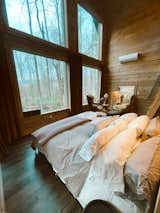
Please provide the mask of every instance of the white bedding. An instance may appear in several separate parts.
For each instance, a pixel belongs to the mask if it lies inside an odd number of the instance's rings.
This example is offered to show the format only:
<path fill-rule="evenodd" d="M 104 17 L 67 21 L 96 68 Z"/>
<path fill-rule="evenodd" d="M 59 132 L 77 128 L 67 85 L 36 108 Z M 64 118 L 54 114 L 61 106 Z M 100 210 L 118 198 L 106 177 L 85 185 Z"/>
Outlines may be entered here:
<path fill-rule="evenodd" d="M 93 160 L 91 165 L 90 170 L 84 185 L 78 198 L 79 202 L 84 206 L 89 202 L 94 199 L 100 199 L 107 200 L 113 202 L 113 197 L 114 199 L 115 192 L 124 192 L 124 177 L 123 173 L 124 165 L 126 161 L 130 155 L 138 141 L 137 138 L 137 130 L 135 129 L 128 129 L 122 132 L 110 141 L 110 143 L 105 146 L 98 154 Z"/>
<path fill-rule="evenodd" d="M 52 166 L 54 170 L 69 190 L 73 195 L 80 203 L 84 208 L 90 200 L 101 199 L 110 201 L 120 209 L 124 213 L 128 213 L 132 209 L 132 213 L 139 213 L 144 212 L 144 205 L 136 204 L 129 200 L 123 198 L 119 196 L 117 192 L 124 192 L 124 177 L 123 172 L 124 166 L 128 158 L 131 154 L 137 145 L 138 141 L 136 128 L 132 128 L 124 130 L 123 128 L 109 141 L 97 152 L 93 159 L 89 161 L 85 161 L 79 154 L 82 147 L 89 138 L 92 131 L 94 133 L 96 126 L 99 122 L 104 121 L 106 117 L 97 118 L 95 112 L 85 112 L 78 115 L 90 119 L 95 122 L 88 122 L 57 135 L 48 141 L 49 142 L 42 147 L 39 147 L 39 151 L 43 153 Z M 124 119 L 120 119 L 118 122 L 124 122 Z M 132 121 L 134 118 L 129 119 L 128 123 Z M 132 114 L 132 117 L 136 117 L 136 116 Z M 109 124 L 113 126 L 113 123 Z"/>

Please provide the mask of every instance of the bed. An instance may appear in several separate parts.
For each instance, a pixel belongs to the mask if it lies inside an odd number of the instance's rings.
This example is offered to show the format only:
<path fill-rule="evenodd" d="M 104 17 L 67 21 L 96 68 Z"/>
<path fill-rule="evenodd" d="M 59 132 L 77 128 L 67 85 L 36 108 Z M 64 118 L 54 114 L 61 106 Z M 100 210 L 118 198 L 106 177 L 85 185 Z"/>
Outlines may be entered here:
<path fill-rule="evenodd" d="M 160 179 L 160 131 L 159 117 L 151 120 L 146 116 L 138 116 L 134 113 L 130 113 L 120 116 L 97 116 L 97 112 L 85 112 L 74 116 L 70 117 L 46 126 L 38 130 L 33 133 L 34 139 L 32 146 L 33 149 L 38 149 L 46 158 L 51 165 L 53 169 L 72 194 L 78 201 L 83 208 L 92 200 L 99 199 L 108 201 L 115 205 L 121 212 L 126 213 L 131 212 L 131 208 L 133 213 L 152 212 Z M 142 156 L 145 151 L 147 155 Z"/>

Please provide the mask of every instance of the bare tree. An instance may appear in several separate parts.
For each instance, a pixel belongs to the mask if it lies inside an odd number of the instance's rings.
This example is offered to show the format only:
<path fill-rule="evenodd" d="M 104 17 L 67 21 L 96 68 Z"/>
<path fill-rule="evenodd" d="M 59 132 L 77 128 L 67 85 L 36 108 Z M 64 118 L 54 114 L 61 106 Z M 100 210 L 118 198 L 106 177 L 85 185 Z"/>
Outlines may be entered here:
<path fill-rule="evenodd" d="M 42 38 L 45 39 L 45 34 L 44 32 L 43 21 L 41 25 L 39 15 L 38 3 L 37 5 L 38 0 L 35 0 L 36 14 L 38 24 L 40 31 L 42 35 Z M 52 96 L 50 82 L 50 78 L 49 67 L 48 60 L 49 59 L 45 58 L 46 66 L 47 79 L 48 85 L 47 83 L 48 89 L 48 101 Z M 47 34 L 48 35 L 47 25 L 46 18 L 45 13 L 44 15 L 45 9 L 43 8 L 43 14 L 45 22 L 45 26 L 47 33 Z M 43 0 L 41 1 L 42 5 L 42 8 L 43 6 L 44 8 L 44 4 L 43 2 L 42 4 Z M 47 36 L 47 40 L 50 38 Z"/>
<path fill-rule="evenodd" d="M 16 63 L 17 68 L 19 72 L 20 76 L 21 79 L 20 79 L 22 82 L 21 81 L 22 85 L 23 85 L 23 84 L 25 80 L 25 79 L 22 66 L 23 64 L 23 60 L 22 62 L 21 57 L 18 56 L 16 52 L 14 55 L 14 56 Z M 27 92 L 24 86 L 22 86 L 21 85 L 22 92 L 24 96 L 23 98 L 24 102 L 24 104 L 25 106 L 28 102 Z"/>
<path fill-rule="evenodd" d="M 40 97 L 40 104 L 42 107 L 41 99 L 42 95 L 41 94 L 40 82 L 38 70 L 38 66 L 36 56 L 33 56 L 34 63 L 36 71 L 36 75 L 37 83 L 38 88 Z M 29 0 L 26 0 L 27 7 L 28 13 L 29 27 L 29 28 L 31 35 L 33 35 L 32 20 L 31 16 L 31 12 L 30 7 Z"/>

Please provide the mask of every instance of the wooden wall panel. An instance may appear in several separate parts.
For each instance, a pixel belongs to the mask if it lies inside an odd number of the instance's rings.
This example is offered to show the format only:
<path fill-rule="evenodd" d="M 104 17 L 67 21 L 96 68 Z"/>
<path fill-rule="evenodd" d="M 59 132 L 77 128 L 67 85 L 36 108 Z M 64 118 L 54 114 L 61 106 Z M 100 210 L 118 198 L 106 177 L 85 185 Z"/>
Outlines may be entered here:
<path fill-rule="evenodd" d="M 3 37 L 4 36 L 0 35 L 0 62 L 1 60 L 0 67 L 0 81 L 1 79 L 0 86 L 0 123 L 1 135 L 5 143 L 8 144 L 12 143 L 12 139 L 13 140 L 17 139 L 20 135 L 20 130 L 19 121 L 20 123 L 18 112 L 17 110 L 15 101 L 12 93 L 13 89 L 11 85 L 11 79 L 10 79 L 8 63 L 7 58 L 7 53 L 5 48 L 3 44 Z"/>
<path fill-rule="evenodd" d="M 142 1 L 125 0 L 119 7 L 119 12 L 112 14 L 112 25 L 108 56 L 109 56 L 108 63 L 109 72 L 106 70 L 104 73 L 104 79 L 105 85 L 103 85 L 104 90 L 112 90 L 116 88 L 121 85 L 136 85 L 138 90 L 138 101 L 142 104 L 139 104 L 139 110 L 140 112 L 144 111 L 145 103 L 157 78 L 160 73 L 160 4 L 159 0 L 140 0 Z M 118 56 L 127 54 L 137 52 L 142 53 L 141 58 L 136 62 L 132 62 L 125 64 L 120 64 L 118 60 Z"/>
<path fill-rule="evenodd" d="M 63 111 L 58 111 L 51 113 L 41 115 L 31 116 L 24 119 L 23 126 L 22 136 L 28 135 L 29 134 L 41 127 L 48 124 L 59 120 L 69 116 L 71 115 L 70 110 L 61 110 Z"/>

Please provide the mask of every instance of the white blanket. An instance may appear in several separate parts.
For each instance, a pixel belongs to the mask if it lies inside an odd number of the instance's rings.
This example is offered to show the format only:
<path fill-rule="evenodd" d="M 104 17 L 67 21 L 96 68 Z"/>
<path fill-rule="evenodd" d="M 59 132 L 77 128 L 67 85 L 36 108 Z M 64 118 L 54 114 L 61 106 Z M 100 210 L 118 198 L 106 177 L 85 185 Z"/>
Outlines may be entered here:
<path fill-rule="evenodd" d="M 52 166 L 54 170 L 61 179 L 66 185 L 69 190 L 73 195 L 80 203 L 84 207 L 91 201 L 97 199 L 101 199 L 110 201 L 120 209 L 124 213 L 129 213 L 131 208 L 133 213 L 138 213 L 143 212 L 141 208 L 129 200 L 125 200 L 118 196 L 117 192 L 124 192 L 124 183 L 123 174 L 124 164 L 135 148 L 138 142 L 137 137 L 137 133 L 136 128 L 127 129 L 122 132 L 113 138 L 111 136 L 111 141 L 108 141 L 106 145 L 101 148 L 91 161 L 87 162 L 80 157 L 79 152 L 82 146 L 89 138 L 95 127 L 92 123 L 97 124 L 96 120 L 102 121 L 106 118 L 97 118 L 95 113 L 89 112 L 88 114 L 86 113 L 80 114 L 80 116 L 91 119 L 95 122 L 88 122 L 57 135 L 48 141 L 48 143 L 38 149 L 46 156 L 46 157 Z"/>
<path fill-rule="evenodd" d="M 83 205 L 81 206 L 86 206 L 88 202 L 93 201 L 91 200 L 98 199 L 107 200 L 113 202 L 113 199 L 115 195 L 115 192 L 124 192 L 124 177 L 123 173 L 124 165 L 126 161 L 131 154 L 134 149 L 134 148 L 137 143 L 137 130 L 135 129 L 127 129 L 110 141 L 110 143 L 105 146 L 93 160 L 90 169 L 89 173 L 84 185 L 78 198 L 79 202 Z"/>

